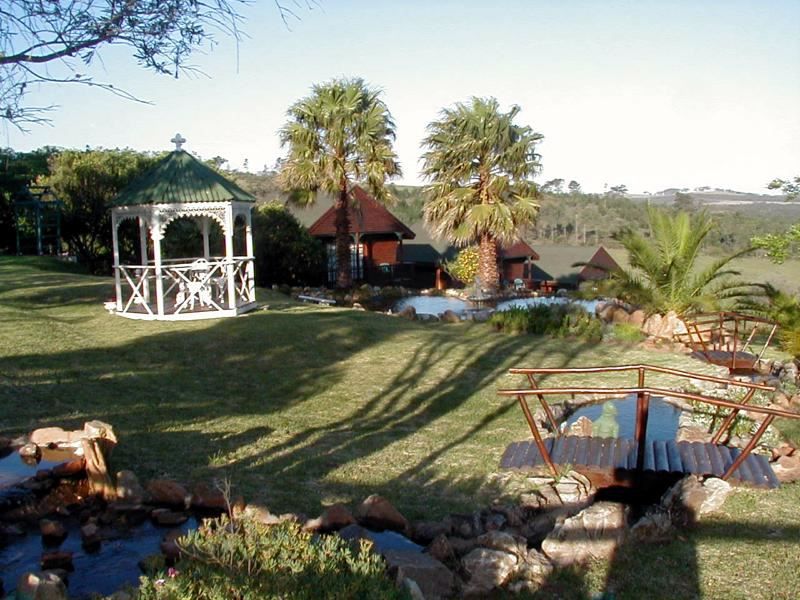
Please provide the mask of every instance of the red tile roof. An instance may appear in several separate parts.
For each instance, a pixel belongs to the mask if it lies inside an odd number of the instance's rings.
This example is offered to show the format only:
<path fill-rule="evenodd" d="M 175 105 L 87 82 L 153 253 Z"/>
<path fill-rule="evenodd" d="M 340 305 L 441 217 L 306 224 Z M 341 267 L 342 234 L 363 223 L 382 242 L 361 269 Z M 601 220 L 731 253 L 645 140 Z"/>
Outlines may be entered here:
<path fill-rule="evenodd" d="M 530 257 L 534 260 L 539 260 L 539 256 L 524 240 L 520 240 L 510 245 L 500 248 L 500 255 L 502 259 L 509 259 L 526 258 Z"/>
<path fill-rule="evenodd" d="M 348 214 L 351 233 L 366 234 L 382 234 L 395 233 L 400 234 L 403 239 L 412 239 L 416 237 L 415 233 L 359 186 L 354 186 L 351 190 L 350 195 L 351 201 L 348 208 Z M 335 208 L 333 206 L 308 228 L 311 234 L 318 237 L 334 237 L 336 233 L 335 220 Z"/>
<path fill-rule="evenodd" d="M 583 280 L 598 280 L 607 278 L 609 273 L 620 269 L 619 265 L 607 251 L 603 246 L 600 246 L 580 272 L 579 278 Z"/>

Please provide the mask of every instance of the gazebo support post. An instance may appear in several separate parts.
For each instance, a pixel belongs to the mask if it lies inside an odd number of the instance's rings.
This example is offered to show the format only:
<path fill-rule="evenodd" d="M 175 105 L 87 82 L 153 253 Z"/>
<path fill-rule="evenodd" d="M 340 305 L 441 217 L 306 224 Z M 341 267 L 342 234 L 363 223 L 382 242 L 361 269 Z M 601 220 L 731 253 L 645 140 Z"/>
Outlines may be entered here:
<path fill-rule="evenodd" d="M 227 285 L 229 309 L 236 310 L 236 294 L 234 274 L 234 259 L 233 232 L 234 228 L 233 209 L 231 205 L 228 205 L 225 210 L 225 241 Z"/>
<path fill-rule="evenodd" d="M 210 221 L 209 217 L 205 216 L 201 218 L 201 228 L 203 240 L 203 247 L 204 257 L 207 261 L 210 257 L 210 245 L 209 241 L 210 227 Z"/>
<path fill-rule="evenodd" d="M 122 291 L 120 273 L 120 262 L 118 238 L 118 221 L 115 214 L 112 211 L 112 235 L 113 257 L 113 261 L 115 281 L 115 290 L 116 310 L 121 311 L 123 306 L 122 301 Z"/>
<path fill-rule="evenodd" d="M 147 227 L 144 218 L 140 216 L 138 219 L 139 228 L 140 256 L 141 263 L 144 268 L 143 275 L 144 279 L 143 284 L 143 294 L 146 301 L 149 305 L 150 299 L 148 273 L 148 254 Z"/>
<path fill-rule="evenodd" d="M 246 250 L 247 256 L 254 259 L 254 250 L 252 223 L 252 210 L 248 209 L 245 213 L 246 229 Z M 249 296 L 251 300 L 255 300 L 255 288 L 254 265 L 254 260 L 248 262 L 247 268 L 248 284 Z"/>
<path fill-rule="evenodd" d="M 164 291 L 162 275 L 162 266 L 161 245 L 162 233 L 160 227 L 160 219 L 156 211 L 151 224 L 151 236 L 153 240 L 154 258 L 154 265 L 156 289 L 157 312 L 158 316 L 163 318 L 164 314 Z"/>

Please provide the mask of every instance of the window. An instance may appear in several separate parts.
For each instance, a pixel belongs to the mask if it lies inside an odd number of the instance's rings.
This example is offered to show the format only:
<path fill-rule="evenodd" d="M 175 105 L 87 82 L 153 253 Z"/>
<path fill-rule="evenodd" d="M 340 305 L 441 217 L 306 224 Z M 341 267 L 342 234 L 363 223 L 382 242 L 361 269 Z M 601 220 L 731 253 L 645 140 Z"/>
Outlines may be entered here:
<path fill-rule="evenodd" d="M 364 275 L 363 244 L 350 244 L 351 268 L 351 276 L 354 281 L 362 280 Z M 327 245 L 327 259 L 328 283 L 335 283 L 337 275 L 337 265 L 336 246 L 334 242 Z"/>

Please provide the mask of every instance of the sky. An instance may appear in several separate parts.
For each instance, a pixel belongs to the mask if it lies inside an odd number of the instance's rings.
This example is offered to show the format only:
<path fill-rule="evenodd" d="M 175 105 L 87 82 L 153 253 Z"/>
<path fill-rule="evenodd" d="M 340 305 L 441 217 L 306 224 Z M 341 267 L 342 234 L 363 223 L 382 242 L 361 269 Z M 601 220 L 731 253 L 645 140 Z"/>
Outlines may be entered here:
<path fill-rule="evenodd" d="M 184 148 L 206 158 L 223 156 L 231 167 L 256 171 L 272 166 L 283 154 L 277 134 L 292 103 L 308 94 L 312 85 L 342 76 L 358 76 L 380 89 L 397 125 L 396 147 L 404 173 L 398 183 L 419 184 L 421 145 L 426 126 L 444 108 L 474 96 L 495 96 L 503 107 L 521 106 L 517 121 L 543 134 L 541 182 L 554 178 L 578 181 L 586 191 L 601 192 L 607 186 L 624 184 L 633 192 L 653 192 L 670 187 L 714 187 L 764 193 L 768 181 L 800 174 L 800 2 L 796 0 L 578 1 L 322 0 L 309 11 L 287 0 L 299 17 L 284 25 L 272 0 L 258 0 L 242 9 L 245 39 L 238 44 L 221 34 L 214 49 L 193 55 L 192 63 L 205 74 L 174 79 L 142 69 L 123 46 L 106 47 L 86 74 L 130 91 L 151 104 L 137 103 L 79 85 L 41 85 L 29 97 L 30 105 L 57 104 L 50 126 L 34 126 L 28 134 L 0 123 L 0 144 L 22 152 L 46 145 L 73 148 L 96 147 L 165 150 L 176 131 L 188 140 Z"/>

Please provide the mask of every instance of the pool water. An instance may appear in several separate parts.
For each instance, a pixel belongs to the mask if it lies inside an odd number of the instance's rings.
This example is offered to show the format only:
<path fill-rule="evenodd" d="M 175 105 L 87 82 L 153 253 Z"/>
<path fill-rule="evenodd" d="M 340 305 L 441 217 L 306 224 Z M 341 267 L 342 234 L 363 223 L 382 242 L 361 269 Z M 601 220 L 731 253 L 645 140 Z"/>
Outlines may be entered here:
<path fill-rule="evenodd" d="M 680 409 L 660 398 L 650 398 L 647 428 L 647 441 L 663 440 L 675 440 L 679 425 Z M 623 399 L 609 400 L 617 409 L 616 421 L 619 425 L 619 438 L 628 439 L 634 439 L 636 415 L 636 397 L 632 396 Z M 600 417 L 605 402 L 601 403 L 583 406 L 573 413 L 567 420 L 568 427 L 583 415 L 594 422 Z"/>
<path fill-rule="evenodd" d="M 400 300 L 393 306 L 393 312 L 397 313 L 410 306 L 414 308 L 418 314 L 428 314 L 439 315 L 445 311 L 450 310 L 458 314 L 465 312 L 471 306 L 467 302 L 456 298 L 441 296 L 423 296 L 421 295 L 408 297 Z"/>

